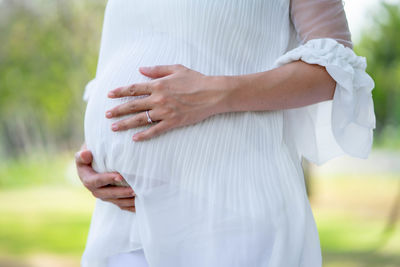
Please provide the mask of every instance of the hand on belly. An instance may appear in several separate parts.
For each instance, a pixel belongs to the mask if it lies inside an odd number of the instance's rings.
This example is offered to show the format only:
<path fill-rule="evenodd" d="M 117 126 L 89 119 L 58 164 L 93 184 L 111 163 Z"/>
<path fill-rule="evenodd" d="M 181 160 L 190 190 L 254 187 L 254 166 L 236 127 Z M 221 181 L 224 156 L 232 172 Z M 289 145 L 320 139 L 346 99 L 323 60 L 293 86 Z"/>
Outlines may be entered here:
<path fill-rule="evenodd" d="M 92 192 L 93 196 L 102 200 L 110 202 L 118 206 L 120 209 L 135 212 L 135 193 L 130 186 L 126 186 L 126 182 L 120 174 L 116 172 L 102 173 L 98 173 L 94 171 L 91 165 L 93 157 L 89 149 L 87 150 L 84 143 L 81 150 L 75 154 L 75 160 L 78 174 L 82 182 L 87 189 Z"/>
<path fill-rule="evenodd" d="M 109 92 L 108 97 L 114 98 L 149 95 L 146 97 L 136 98 L 107 111 L 106 118 L 113 118 L 133 113 L 137 113 L 126 119 L 117 122 L 112 125 L 112 131 L 118 131 L 125 130 L 155 122 L 155 124 L 142 132 L 136 133 L 133 137 L 133 141 L 140 141 L 149 139 L 173 128 L 194 124 L 216 114 L 224 112 L 225 108 L 224 100 L 228 90 L 224 90 L 225 81 L 224 76 L 207 76 L 201 73 L 188 68 L 180 64 L 173 65 L 160 65 L 148 68 L 144 67 L 140 68 L 141 73 L 154 79 L 149 82 L 137 83 L 115 89 Z M 148 111 L 148 113 L 144 112 L 138 113 L 139 111 Z"/>

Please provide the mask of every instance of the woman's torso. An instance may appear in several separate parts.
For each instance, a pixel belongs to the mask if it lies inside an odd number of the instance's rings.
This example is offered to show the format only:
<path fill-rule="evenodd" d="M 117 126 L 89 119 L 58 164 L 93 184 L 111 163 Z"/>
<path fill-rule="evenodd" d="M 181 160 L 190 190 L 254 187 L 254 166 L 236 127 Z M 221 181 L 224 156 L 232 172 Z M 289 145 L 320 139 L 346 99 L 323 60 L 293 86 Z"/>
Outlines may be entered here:
<path fill-rule="evenodd" d="M 138 72 L 138 66 L 147 66 L 179 63 L 207 75 L 238 75 L 265 71 L 270 68 L 274 60 L 286 51 L 291 34 L 289 27 L 288 0 L 262 1 L 224 1 L 177 0 L 173 1 L 136 1 L 114 0 L 108 2 L 106 9 L 101 46 L 96 76 L 85 116 L 85 137 L 88 147 L 94 154 L 94 166 L 101 165 L 111 170 L 118 170 L 143 176 L 150 175 L 156 178 L 161 175 L 170 177 L 174 175 L 173 167 L 180 168 L 179 157 L 209 166 L 223 157 L 232 157 L 228 160 L 234 165 L 240 158 L 232 155 L 257 154 L 266 160 L 274 156 L 271 151 L 280 151 L 282 140 L 282 111 L 233 112 L 215 115 L 197 124 L 173 129 L 168 132 L 145 142 L 133 142 L 132 137 L 134 133 L 148 129 L 148 125 L 120 132 L 111 132 L 111 123 L 132 116 L 132 114 L 113 119 L 105 119 L 105 111 L 133 98 L 110 99 L 106 96 L 108 91 L 117 87 L 151 80 Z M 158 168 L 149 174 L 150 164 Z M 138 184 L 135 189 L 141 190 Z M 113 154 L 114 149 L 118 155 Z M 213 149 L 204 150 L 208 147 Z"/>
<path fill-rule="evenodd" d="M 84 258 L 89 262 L 100 253 L 109 254 L 144 246 L 152 266 L 216 266 L 214 261 L 218 248 L 233 249 L 232 253 L 217 256 L 221 266 L 231 261 L 235 250 L 242 250 L 236 256 L 240 259 L 254 253 L 254 264 L 268 257 L 271 262 L 293 266 L 290 258 L 280 257 L 285 250 L 293 247 L 293 253 L 300 254 L 296 249 L 302 244 L 301 232 L 293 229 L 304 227 L 302 223 L 289 225 L 286 217 L 289 211 L 301 221 L 308 212 L 300 162 L 290 145 L 290 140 L 284 140 L 282 114 L 280 110 L 269 111 L 233 112 L 218 114 L 196 124 L 173 129 L 147 141 L 132 142 L 132 135 L 149 127 L 145 126 L 119 132 L 111 132 L 112 122 L 125 118 L 105 119 L 105 111 L 130 99 L 110 99 L 106 97 L 108 91 L 117 87 L 151 80 L 139 73 L 138 67 L 179 63 L 207 75 L 238 75 L 265 71 L 271 68 L 273 62 L 291 46 L 294 34 L 289 17 L 289 0 L 226 0 L 206 1 L 200 0 L 142 1 L 110 0 L 107 5 L 97 71 L 85 116 L 85 137 L 87 145 L 94 155 L 93 168 L 99 172 L 118 171 L 124 176 L 137 194 L 137 214 L 129 214 L 99 200 L 94 214 Z M 187 252 L 178 256 L 167 247 L 176 245 Z M 202 254 L 193 251 L 190 242 L 201 247 Z M 265 240 L 278 240 L 272 254 L 272 244 Z M 224 232 L 215 232 L 214 225 L 228 230 Z M 160 257 L 159 250 L 164 251 L 164 257 Z M 179 258 L 188 255 L 187 259 Z M 184 260 L 195 260 L 189 263 Z"/>

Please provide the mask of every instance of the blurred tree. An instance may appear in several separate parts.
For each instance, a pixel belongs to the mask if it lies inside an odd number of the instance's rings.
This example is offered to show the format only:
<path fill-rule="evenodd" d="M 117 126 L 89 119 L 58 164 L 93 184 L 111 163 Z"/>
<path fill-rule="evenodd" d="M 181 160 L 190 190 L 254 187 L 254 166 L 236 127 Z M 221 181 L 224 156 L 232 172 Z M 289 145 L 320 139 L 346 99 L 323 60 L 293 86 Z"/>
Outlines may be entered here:
<path fill-rule="evenodd" d="M 373 20 L 370 27 L 364 29 L 360 43 L 355 48 L 356 51 L 367 58 L 368 64 L 367 70 L 371 75 L 375 82 L 375 88 L 373 91 L 374 104 L 377 121 L 376 137 L 378 142 L 383 142 L 390 138 L 400 139 L 400 44 L 400 36 L 399 32 L 400 26 L 400 2 L 396 4 L 391 4 L 383 2 L 380 7 L 374 11 Z"/>
<path fill-rule="evenodd" d="M 105 1 L 83 0 L 4 0 L 0 2 L 0 106 L 0 146 L 2 153 L 8 156 L 15 156 L 35 149 L 42 148 L 51 151 L 73 147 L 77 148 L 83 139 L 83 107 L 82 94 L 85 83 L 94 76 L 96 66 Z"/>
<path fill-rule="evenodd" d="M 383 2 L 380 8 L 376 10 L 373 16 L 373 22 L 370 28 L 365 29 L 360 43 L 356 48 L 359 53 L 365 55 L 368 60 L 368 65 L 367 70 L 372 76 L 375 82 L 375 88 L 373 91 L 374 104 L 377 121 L 377 130 L 375 135 L 377 143 L 385 144 L 389 143 L 391 148 L 399 148 L 400 140 L 400 36 L 399 32 L 400 26 L 400 1 L 396 4 L 392 4 Z M 382 234 L 382 239 L 378 247 L 379 248 L 385 245 L 394 232 L 397 220 L 400 215 L 400 182 L 399 189 L 387 219 L 387 222 Z M 394 142 L 387 140 L 397 140 Z"/>
<path fill-rule="evenodd" d="M 83 139 L 83 120 L 84 106 L 82 95 L 84 86 L 95 74 L 105 1 L 93 0 L 0 0 L 0 155 L 14 156 L 40 148 L 50 151 L 55 149 L 78 148 Z M 400 36 L 397 31 L 400 27 L 400 5 L 384 4 L 375 17 L 372 29 L 366 29 L 361 41 L 355 48 L 358 53 L 368 58 L 368 71 L 375 80 L 376 86 L 373 92 L 377 119 L 377 140 L 388 137 L 380 133 L 392 133 L 392 136 L 400 136 L 398 132 L 400 121 Z"/>

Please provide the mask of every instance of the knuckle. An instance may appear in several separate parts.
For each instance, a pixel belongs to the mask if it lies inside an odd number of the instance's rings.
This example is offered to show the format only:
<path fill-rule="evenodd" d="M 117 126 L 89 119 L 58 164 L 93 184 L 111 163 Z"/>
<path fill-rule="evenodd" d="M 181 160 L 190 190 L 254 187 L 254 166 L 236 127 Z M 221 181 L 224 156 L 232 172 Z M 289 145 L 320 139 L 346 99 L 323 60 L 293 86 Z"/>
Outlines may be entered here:
<path fill-rule="evenodd" d="M 148 132 L 146 132 L 148 131 L 144 132 L 139 136 L 141 138 L 139 139 L 143 141 L 148 139 Z"/>
<path fill-rule="evenodd" d="M 159 106 L 163 106 L 165 105 L 167 101 L 167 97 L 164 95 L 158 95 L 158 96 L 154 98 L 154 104 L 158 105 Z"/>
<path fill-rule="evenodd" d="M 97 173 L 94 177 L 94 179 L 92 179 L 92 186 L 96 188 L 101 187 L 102 183 L 107 180 L 105 175 L 101 173 Z"/>
<path fill-rule="evenodd" d="M 158 135 L 160 132 L 160 128 L 154 127 L 153 128 L 148 134 L 146 137 L 151 136 L 149 135 L 153 136 Z"/>
<path fill-rule="evenodd" d="M 92 186 L 93 188 L 97 188 L 101 187 L 101 181 L 102 183 L 101 179 L 97 179 L 92 182 Z"/>
<path fill-rule="evenodd" d="M 134 84 L 132 85 L 128 88 L 128 94 L 132 96 L 134 96 L 136 90 L 136 86 Z"/>
<path fill-rule="evenodd" d="M 121 113 L 121 108 L 122 108 L 124 107 L 120 105 L 116 107 L 112 110 L 113 115 L 116 116 L 120 115 Z"/>
<path fill-rule="evenodd" d="M 119 87 L 113 90 L 114 94 L 117 96 L 119 96 L 123 93 L 124 87 L 122 86 L 123 87 Z"/>
<path fill-rule="evenodd" d="M 120 112 L 118 107 L 116 107 L 110 110 L 110 112 L 111 112 L 113 116 L 118 116 Z"/>
<path fill-rule="evenodd" d="M 117 199 L 118 198 L 118 194 L 114 192 L 111 192 L 110 194 L 110 198 L 115 199 Z"/>
<path fill-rule="evenodd" d="M 178 69 L 180 69 L 184 67 L 182 64 L 174 64 L 174 67 Z"/>
<path fill-rule="evenodd" d="M 159 110 L 159 115 L 163 117 L 166 117 L 164 116 L 168 115 L 168 111 L 167 108 L 163 108 Z"/>
<path fill-rule="evenodd" d="M 127 202 L 128 201 L 124 201 L 119 204 L 124 207 L 128 207 L 131 206 L 131 203 Z"/>
<path fill-rule="evenodd" d="M 162 81 L 155 81 L 154 83 L 153 81 L 152 87 L 156 90 L 160 90 L 163 86 L 164 85 Z"/>
<path fill-rule="evenodd" d="M 128 111 L 128 112 L 132 113 L 136 111 L 136 106 L 134 104 L 130 104 L 127 109 Z"/>
<path fill-rule="evenodd" d="M 121 130 L 125 130 L 127 128 L 127 124 L 125 120 L 124 121 L 120 121 L 117 125 L 118 125 L 118 129 Z"/>
<path fill-rule="evenodd" d="M 168 114 L 167 114 L 171 120 L 177 120 L 179 118 L 179 114 L 175 109 L 171 108 L 168 110 Z"/>
<path fill-rule="evenodd" d="M 142 117 L 138 117 L 137 119 L 137 123 L 141 125 L 146 124 L 144 125 L 148 124 L 147 119 L 147 118 Z"/>
<path fill-rule="evenodd" d="M 127 197 L 132 196 L 132 194 L 133 190 L 131 188 L 127 188 L 123 193 L 124 196 L 129 196 Z"/>
<path fill-rule="evenodd" d="M 161 116 L 165 117 L 169 116 L 173 114 L 173 109 L 170 107 L 165 107 L 161 109 L 160 112 Z"/>
<path fill-rule="evenodd" d="M 170 127 L 172 125 L 178 125 L 182 122 L 182 118 L 174 112 L 172 112 L 170 118 L 170 125 L 169 123 Z"/>
<path fill-rule="evenodd" d="M 108 201 L 118 206 L 120 206 L 120 204 L 118 200 L 119 199 L 114 198 L 110 198 Z"/>
<path fill-rule="evenodd" d="M 87 189 L 91 189 L 92 185 L 91 187 L 91 181 L 90 183 L 87 179 L 83 178 L 81 179 L 83 184 Z"/>

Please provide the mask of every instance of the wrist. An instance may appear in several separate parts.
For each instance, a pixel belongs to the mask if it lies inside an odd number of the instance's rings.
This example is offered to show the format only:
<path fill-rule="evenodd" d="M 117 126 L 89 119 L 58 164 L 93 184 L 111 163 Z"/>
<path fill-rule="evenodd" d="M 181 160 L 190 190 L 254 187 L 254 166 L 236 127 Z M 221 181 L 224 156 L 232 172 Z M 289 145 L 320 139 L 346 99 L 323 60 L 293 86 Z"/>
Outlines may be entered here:
<path fill-rule="evenodd" d="M 242 82 L 240 76 L 219 75 L 217 76 L 207 76 L 208 84 L 207 88 L 212 89 L 210 90 L 215 90 L 215 97 L 213 101 L 213 113 L 215 114 L 235 111 L 234 103 L 233 98 L 234 100 L 236 92 L 241 86 Z"/>

